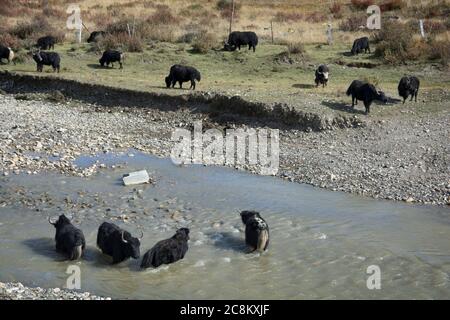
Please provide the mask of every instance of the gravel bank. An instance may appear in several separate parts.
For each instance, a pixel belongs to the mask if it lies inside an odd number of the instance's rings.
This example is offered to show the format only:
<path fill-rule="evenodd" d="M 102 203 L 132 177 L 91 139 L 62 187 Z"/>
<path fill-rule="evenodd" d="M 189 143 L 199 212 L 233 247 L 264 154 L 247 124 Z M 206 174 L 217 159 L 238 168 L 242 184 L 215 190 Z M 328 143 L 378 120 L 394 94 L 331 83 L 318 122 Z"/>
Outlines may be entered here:
<path fill-rule="evenodd" d="M 0 282 L 0 300 L 112 300 L 108 297 L 103 297 L 92 295 L 88 292 L 80 292 L 57 288 L 44 289 L 39 287 L 31 288 L 32 287 L 27 287 L 20 283 L 6 283 Z"/>
<path fill-rule="evenodd" d="M 362 128 L 315 132 L 306 132 L 290 128 L 280 129 L 280 166 L 278 176 L 293 181 L 310 184 L 332 190 L 337 190 L 379 198 L 441 205 L 450 203 L 449 136 L 450 110 L 422 115 L 409 114 L 387 120 L 371 120 Z M 44 170 L 55 170 L 61 173 L 82 176 L 88 176 L 105 166 L 102 162 L 81 170 L 71 162 L 80 155 L 125 150 L 132 148 L 161 157 L 168 157 L 172 148 L 171 135 L 175 127 L 191 128 L 193 121 L 201 120 L 204 128 L 259 128 L 271 125 L 256 119 L 243 124 L 237 124 L 233 120 L 217 122 L 209 116 L 187 108 L 181 108 L 175 111 L 143 108 L 106 107 L 62 99 L 59 103 L 48 101 L 50 97 L 44 94 L 24 95 L 0 95 L 0 176 L 23 173 L 32 174 Z M 257 172 L 258 168 L 245 165 L 237 168 Z"/>

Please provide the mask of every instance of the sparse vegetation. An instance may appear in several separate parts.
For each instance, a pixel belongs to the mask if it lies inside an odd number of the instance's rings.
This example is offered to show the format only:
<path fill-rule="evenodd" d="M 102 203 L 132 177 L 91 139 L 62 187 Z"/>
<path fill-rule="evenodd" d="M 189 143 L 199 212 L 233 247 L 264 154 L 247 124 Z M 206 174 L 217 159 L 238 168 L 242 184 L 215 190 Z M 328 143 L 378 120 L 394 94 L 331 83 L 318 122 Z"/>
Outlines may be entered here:
<path fill-rule="evenodd" d="M 192 52 L 205 54 L 206 53 L 213 48 L 218 45 L 218 40 L 216 36 L 212 33 L 204 32 L 205 33 L 201 33 L 197 36 L 195 38 L 192 45 L 194 51 Z"/>

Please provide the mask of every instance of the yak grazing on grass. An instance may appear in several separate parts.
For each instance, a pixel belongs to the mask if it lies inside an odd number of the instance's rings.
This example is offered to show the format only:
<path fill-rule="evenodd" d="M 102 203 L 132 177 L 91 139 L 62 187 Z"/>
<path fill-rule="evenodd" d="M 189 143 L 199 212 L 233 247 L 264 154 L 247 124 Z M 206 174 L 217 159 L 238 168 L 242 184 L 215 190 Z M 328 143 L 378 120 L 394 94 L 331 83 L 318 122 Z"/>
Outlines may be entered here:
<path fill-rule="evenodd" d="M 106 32 L 104 31 L 93 31 L 90 35 L 88 39 L 87 40 L 88 43 L 95 42 L 96 42 L 100 39 L 106 36 Z"/>
<path fill-rule="evenodd" d="M 122 52 L 115 50 L 105 50 L 103 54 L 99 61 L 99 62 L 102 67 L 107 66 L 109 66 L 110 63 L 114 69 L 114 62 L 118 62 L 121 70 L 123 67 L 122 62 L 124 59 L 124 55 Z"/>
<path fill-rule="evenodd" d="M 347 96 L 352 96 L 352 109 L 355 104 L 356 99 L 356 105 L 359 99 L 364 102 L 366 114 L 370 113 L 370 106 L 374 100 L 377 100 L 386 103 L 388 99 L 382 91 L 377 91 L 373 85 L 359 80 L 354 80 L 349 87 L 346 92 Z"/>
<path fill-rule="evenodd" d="M 363 52 L 367 53 L 367 50 L 370 54 L 369 38 L 367 37 L 363 37 L 355 40 L 354 41 L 351 51 L 352 55 L 358 54 Z"/>
<path fill-rule="evenodd" d="M 199 71 L 193 67 L 180 65 L 176 64 L 178 65 L 173 65 L 170 69 L 169 75 L 165 79 L 165 81 L 167 88 L 174 87 L 178 81 L 180 88 L 182 88 L 182 83 L 185 82 L 190 81 L 191 85 L 189 89 L 195 90 L 196 84 L 195 80 L 200 81 L 201 79 L 201 75 Z"/>
<path fill-rule="evenodd" d="M 234 51 L 236 50 L 236 48 L 240 50 L 242 45 L 247 45 L 249 46 L 248 50 L 253 49 L 253 52 L 255 52 L 256 46 L 258 43 L 258 38 L 255 32 L 247 32 L 235 31 L 230 33 L 228 38 L 228 42 L 225 46 L 225 48 L 229 50 Z"/>

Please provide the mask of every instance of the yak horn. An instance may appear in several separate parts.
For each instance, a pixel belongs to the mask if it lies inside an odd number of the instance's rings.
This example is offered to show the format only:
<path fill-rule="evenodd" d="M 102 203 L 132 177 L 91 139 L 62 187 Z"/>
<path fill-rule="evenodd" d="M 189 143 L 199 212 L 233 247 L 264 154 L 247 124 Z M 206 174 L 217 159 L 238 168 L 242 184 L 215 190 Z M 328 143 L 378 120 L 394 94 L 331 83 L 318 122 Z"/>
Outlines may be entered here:
<path fill-rule="evenodd" d="M 48 217 L 48 222 L 53 225 L 57 222 L 55 221 L 54 220 L 55 216 L 51 217 Z"/>
<path fill-rule="evenodd" d="M 121 238 L 124 243 L 128 243 L 128 241 L 124 239 L 124 232 L 126 231 L 122 231 L 121 236 Z"/>

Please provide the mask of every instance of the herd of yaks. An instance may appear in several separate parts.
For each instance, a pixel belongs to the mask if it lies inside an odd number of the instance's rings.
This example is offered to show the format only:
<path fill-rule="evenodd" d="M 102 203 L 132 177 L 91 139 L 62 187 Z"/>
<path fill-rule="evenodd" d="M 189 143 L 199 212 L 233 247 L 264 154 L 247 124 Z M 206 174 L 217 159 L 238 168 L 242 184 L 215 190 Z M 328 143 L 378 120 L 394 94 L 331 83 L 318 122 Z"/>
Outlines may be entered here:
<path fill-rule="evenodd" d="M 140 259 L 140 247 L 143 233 L 138 237 L 133 237 L 129 232 L 110 222 L 103 222 L 98 229 L 96 244 L 102 253 L 111 257 L 113 264 L 119 263 L 130 258 L 136 259 Z M 187 228 L 179 228 L 171 238 L 159 241 L 149 250 L 145 254 L 142 259 L 140 266 L 143 270 L 150 267 L 156 268 L 164 264 L 170 264 L 183 259 L 188 250 L 188 243 L 190 230 Z M 56 245 L 56 251 L 64 255 L 70 260 L 77 260 L 82 257 L 86 246 L 86 242 L 82 230 L 76 227 L 71 223 L 71 219 L 64 215 L 57 217 L 49 217 L 48 220 L 56 229 L 55 239 Z M 257 251 L 262 252 L 268 248 L 269 242 L 269 226 L 257 211 L 242 211 L 240 215 L 245 227 L 245 242 L 249 252 Z"/>
<path fill-rule="evenodd" d="M 347 95 L 352 97 L 352 109 L 359 100 L 364 102 L 366 114 L 370 113 L 370 107 L 373 101 L 376 100 L 386 103 L 388 99 L 382 91 L 378 91 L 372 84 L 358 80 L 354 80 L 350 85 L 346 93 Z M 37 65 L 37 71 L 41 73 L 45 64 L 53 67 L 54 72 L 60 72 L 61 59 L 58 53 L 42 51 L 41 50 L 53 49 L 56 42 L 55 38 L 51 36 L 48 36 L 38 39 L 36 47 L 40 48 L 32 52 L 32 56 Z M 177 81 L 181 89 L 183 82 L 191 82 L 190 88 L 195 90 L 196 82 L 201 80 L 201 73 L 194 67 L 176 64 L 171 67 L 168 75 L 165 79 L 167 88 L 174 87 Z M 255 32 L 245 32 L 235 31 L 229 34 L 228 40 L 225 44 L 224 49 L 229 51 L 233 51 L 247 45 L 249 50 L 255 51 L 258 42 L 258 38 Z M 417 102 L 417 96 L 420 84 L 419 78 L 412 76 L 406 76 L 401 78 L 398 87 L 398 93 L 403 99 L 403 104 L 409 96 Z M 120 68 L 123 68 L 124 53 L 116 50 L 105 50 L 99 62 L 102 67 L 111 65 L 113 68 L 115 62 L 119 62 Z M 321 83 L 324 88 L 327 85 L 329 77 L 329 69 L 327 65 L 321 64 L 315 71 L 315 82 L 317 88 Z M 369 41 L 368 37 L 363 37 L 355 40 L 350 52 L 354 55 L 364 52 L 370 52 Z M 14 60 L 14 53 L 11 49 L 0 44 L 0 60 L 7 59 L 9 63 Z M 104 31 L 93 31 L 89 37 L 88 42 L 94 42 L 106 34 Z"/>

